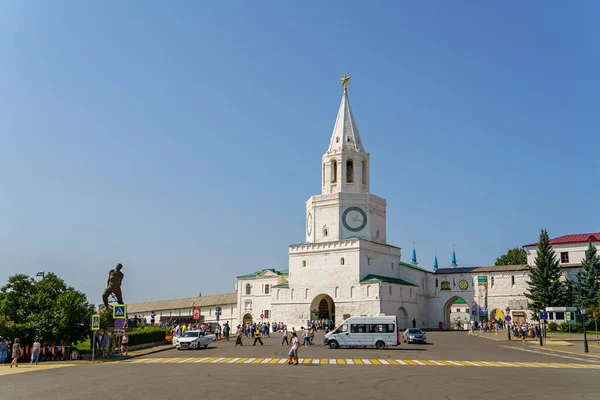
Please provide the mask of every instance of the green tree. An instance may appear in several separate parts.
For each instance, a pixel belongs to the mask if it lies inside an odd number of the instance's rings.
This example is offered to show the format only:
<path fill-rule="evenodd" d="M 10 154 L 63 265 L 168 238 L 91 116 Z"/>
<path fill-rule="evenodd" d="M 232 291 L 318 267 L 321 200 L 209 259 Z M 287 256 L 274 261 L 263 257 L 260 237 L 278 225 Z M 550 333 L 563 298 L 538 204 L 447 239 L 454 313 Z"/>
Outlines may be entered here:
<path fill-rule="evenodd" d="M 498 258 L 495 263 L 496 266 L 517 265 L 523 265 L 527 264 L 527 256 L 526 251 L 522 248 L 517 247 L 508 251 L 507 254 L 504 254 Z"/>
<path fill-rule="evenodd" d="M 39 281 L 22 274 L 10 277 L 7 284 L 0 289 L 0 336 L 5 336 L 11 338 L 18 337 L 27 342 L 31 342 L 36 335 L 44 342 L 59 344 L 72 344 L 87 337 L 93 306 L 88 303 L 85 295 L 71 287 L 67 286 L 64 281 L 51 272 Z"/>
<path fill-rule="evenodd" d="M 596 247 L 589 241 L 588 249 L 586 250 L 584 259 L 582 261 L 582 267 L 577 274 L 577 280 L 574 284 L 574 304 L 579 307 L 589 307 L 597 304 L 600 296 L 600 261 L 598 256 Z"/>
<path fill-rule="evenodd" d="M 539 240 L 535 262 L 535 266 L 530 266 L 529 269 L 528 291 L 524 294 L 528 299 L 528 308 L 534 312 L 534 318 L 536 318 L 538 312 L 550 306 L 560 306 L 564 303 L 563 286 L 560 280 L 560 267 L 555 253 L 549 242 L 548 232 L 542 228 Z"/>

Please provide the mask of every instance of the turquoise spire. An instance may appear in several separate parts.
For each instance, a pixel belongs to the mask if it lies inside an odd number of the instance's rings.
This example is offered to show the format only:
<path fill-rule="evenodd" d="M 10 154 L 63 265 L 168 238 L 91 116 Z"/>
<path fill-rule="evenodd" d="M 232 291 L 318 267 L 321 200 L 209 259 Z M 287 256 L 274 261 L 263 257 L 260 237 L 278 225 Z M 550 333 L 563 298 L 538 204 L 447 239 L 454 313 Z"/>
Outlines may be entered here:
<path fill-rule="evenodd" d="M 415 242 L 413 242 L 412 260 L 412 264 L 414 265 L 418 265 L 416 253 Z"/>
<path fill-rule="evenodd" d="M 436 271 L 438 270 L 438 266 L 437 253 L 437 249 L 435 252 L 434 261 L 433 270 Z"/>
<path fill-rule="evenodd" d="M 455 254 L 454 245 L 453 247 L 452 255 L 451 266 L 453 267 L 457 267 L 456 255 Z"/>

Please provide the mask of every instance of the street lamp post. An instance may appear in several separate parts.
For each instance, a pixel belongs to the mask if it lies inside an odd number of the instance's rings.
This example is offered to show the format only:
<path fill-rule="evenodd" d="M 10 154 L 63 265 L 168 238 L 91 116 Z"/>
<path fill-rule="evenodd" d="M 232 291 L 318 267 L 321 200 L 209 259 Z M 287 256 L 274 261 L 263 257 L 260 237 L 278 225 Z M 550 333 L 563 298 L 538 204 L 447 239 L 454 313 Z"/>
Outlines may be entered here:
<path fill-rule="evenodd" d="M 508 306 L 505 311 L 506 311 L 505 318 L 505 328 L 507 329 L 508 339 L 510 342 L 511 338 L 511 330 L 509 325 L 509 321 L 506 320 L 506 317 L 509 316 L 511 310 Z"/>
<path fill-rule="evenodd" d="M 586 317 L 587 310 L 585 307 L 581 307 L 580 310 L 581 313 L 583 317 L 584 338 L 584 352 L 589 353 L 587 338 L 586 329 L 586 320 L 585 315 Z"/>

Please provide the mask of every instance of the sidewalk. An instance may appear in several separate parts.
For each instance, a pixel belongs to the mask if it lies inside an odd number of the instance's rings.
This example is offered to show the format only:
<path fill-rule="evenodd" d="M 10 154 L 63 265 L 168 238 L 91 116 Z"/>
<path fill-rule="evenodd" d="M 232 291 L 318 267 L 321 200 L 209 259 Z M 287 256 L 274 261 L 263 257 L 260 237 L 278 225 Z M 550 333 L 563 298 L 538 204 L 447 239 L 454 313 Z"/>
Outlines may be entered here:
<path fill-rule="evenodd" d="M 583 334 L 572 334 L 571 338 L 566 334 L 548 332 L 547 336 L 544 340 L 544 346 L 539 346 L 539 338 L 530 338 L 526 339 L 527 346 L 537 345 L 540 350 L 553 351 L 582 356 L 588 356 L 594 358 L 600 358 L 600 344 L 596 341 L 595 330 L 592 336 L 588 334 L 588 345 L 589 353 L 584 353 Z M 487 339 L 498 341 L 508 342 L 507 330 L 500 330 L 496 336 L 494 331 L 485 333 L 476 331 L 477 336 Z M 521 343 L 521 338 L 515 338 L 511 331 L 511 344 Z"/>
<path fill-rule="evenodd" d="M 148 345 L 144 345 L 136 346 L 137 348 L 128 352 L 126 356 L 111 356 L 103 358 L 96 355 L 94 362 L 104 362 L 120 360 L 124 360 L 133 358 L 145 356 L 152 354 L 170 350 L 175 347 L 171 344 L 150 344 Z M 81 361 L 87 362 L 91 362 L 91 354 L 87 354 Z"/>

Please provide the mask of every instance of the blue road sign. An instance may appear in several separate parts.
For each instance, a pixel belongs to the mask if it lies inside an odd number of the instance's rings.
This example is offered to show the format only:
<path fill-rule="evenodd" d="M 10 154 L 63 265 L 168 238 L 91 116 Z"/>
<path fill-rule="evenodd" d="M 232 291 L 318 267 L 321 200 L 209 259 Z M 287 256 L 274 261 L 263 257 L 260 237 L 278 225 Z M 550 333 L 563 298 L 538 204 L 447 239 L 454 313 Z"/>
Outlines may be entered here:
<path fill-rule="evenodd" d="M 472 310 L 471 315 L 475 316 L 476 315 L 476 311 L 474 310 Z"/>
<path fill-rule="evenodd" d="M 540 320 L 547 320 L 548 318 L 548 313 L 546 312 L 540 312 L 539 315 Z"/>
<path fill-rule="evenodd" d="M 126 305 L 124 304 L 115 304 L 113 310 L 113 318 L 116 319 L 125 319 L 126 317 Z"/>
<path fill-rule="evenodd" d="M 223 309 L 219 306 L 218 306 L 214 309 L 218 312 L 221 312 L 222 310 Z"/>
<path fill-rule="evenodd" d="M 92 315 L 92 321 L 91 326 L 92 324 L 92 330 L 95 331 L 100 329 L 100 316 L 99 314 L 96 314 Z"/>
<path fill-rule="evenodd" d="M 507 315 L 505 318 L 506 323 L 507 322 L 510 322 L 512 318 L 510 318 L 512 317 Z"/>
<path fill-rule="evenodd" d="M 123 329 L 125 328 L 125 324 L 126 320 L 124 319 L 116 319 L 114 322 L 114 327 L 117 329 Z"/>

